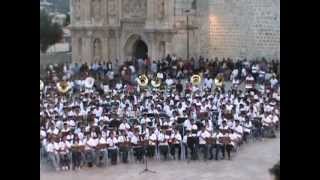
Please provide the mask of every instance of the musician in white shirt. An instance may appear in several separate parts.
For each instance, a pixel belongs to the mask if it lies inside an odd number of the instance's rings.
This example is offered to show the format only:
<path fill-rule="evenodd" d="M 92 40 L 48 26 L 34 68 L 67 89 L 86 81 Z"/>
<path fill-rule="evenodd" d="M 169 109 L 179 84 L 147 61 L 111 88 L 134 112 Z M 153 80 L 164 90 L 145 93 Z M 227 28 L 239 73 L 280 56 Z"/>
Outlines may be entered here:
<path fill-rule="evenodd" d="M 85 156 L 86 162 L 87 162 L 89 167 L 92 167 L 93 165 L 96 161 L 96 146 L 98 145 L 99 141 L 97 138 L 91 137 L 91 136 L 88 132 L 87 137 L 85 141 Z"/>
<path fill-rule="evenodd" d="M 51 161 L 55 169 L 58 171 L 60 170 L 60 159 L 59 154 L 58 154 L 56 149 L 55 148 L 55 144 L 54 146 L 55 142 L 54 143 L 53 138 L 50 137 L 48 140 L 49 140 L 48 144 L 46 146 L 46 152 L 47 150 L 49 160 Z"/>
<path fill-rule="evenodd" d="M 197 136 L 199 137 L 199 150 L 202 151 L 203 155 L 204 153 L 204 157 L 205 161 L 207 159 L 208 151 L 208 145 L 206 141 L 206 139 L 210 137 L 210 133 L 204 128 L 206 127 L 202 127 L 201 131 L 199 131 Z"/>
<path fill-rule="evenodd" d="M 159 136 L 158 134 L 158 138 L 159 144 L 160 154 L 163 155 L 165 160 L 167 160 L 168 156 L 168 152 L 169 148 L 168 145 L 168 141 L 170 137 L 166 134 L 165 135 L 164 130 L 161 129 L 160 132 Z"/>
<path fill-rule="evenodd" d="M 111 160 L 111 164 L 115 165 L 117 162 L 117 145 L 118 141 L 114 134 L 112 133 L 110 133 L 110 135 L 106 142 L 108 145 L 108 154 L 110 154 Z"/>
<path fill-rule="evenodd" d="M 182 138 L 180 133 L 177 129 L 176 131 L 172 132 L 170 139 L 171 139 L 170 148 L 170 153 L 173 158 L 174 159 L 175 159 L 176 153 L 176 149 L 178 149 L 178 158 L 180 161 L 181 153 L 181 144 Z"/>
<path fill-rule="evenodd" d="M 148 143 L 147 152 L 147 156 L 150 158 L 154 157 L 155 153 L 156 146 L 157 136 L 155 132 L 154 128 L 150 128 L 150 132 L 151 131 L 149 135 L 148 136 Z"/>
<path fill-rule="evenodd" d="M 71 146 L 69 142 L 68 143 L 67 139 L 65 135 L 62 140 L 62 141 L 59 142 L 59 149 L 60 161 L 62 168 L 62 170 L 66 170 L 70 169 L 70 161 L 71 161 L 69 153 L 70 153 L 69 148 L 70 150 Z"/>
<path fill-rule="evenodd" d="M 250 133 L 251 133 L 252 125 L 252 124 L 248 117 L 247 118 L 246 116 L 245 121 L 242 126 L 243 126 L 243 139 L 246 143 L 247 142 L 247 138 Z"/>

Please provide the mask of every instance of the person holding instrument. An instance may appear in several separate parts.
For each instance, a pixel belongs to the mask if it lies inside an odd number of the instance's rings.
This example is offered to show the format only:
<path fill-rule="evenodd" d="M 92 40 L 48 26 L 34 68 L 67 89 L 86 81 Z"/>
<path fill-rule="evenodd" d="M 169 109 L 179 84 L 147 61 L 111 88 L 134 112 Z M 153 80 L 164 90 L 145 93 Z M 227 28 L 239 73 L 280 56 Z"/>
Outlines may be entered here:
<path fill-rule="evenodd" d="M 109 137 L 106 142 L 108 145 L 108 154 L 109 154 L 111 159 L 111 163 L 112 165 L 116 165 L 117 161 L 117 145 L 118 141 L 114 134 L 115 133 L 110 133 Z"/>
<path fill-rule="evenodd" d="M 106 145 L 107 147 L 107 142 L 105 138 L 103 137 L 102 136 L 100 132 L 98 135 L 98 139 L 97 152 L 96 150 L 97 156 L 97 164 L 98 166 L 102 166 L 103 162 L 105 162 L 107 157 L 106 158 L 107 149 Z"/>
<path fill-rule="evenodd" d="M 121 134 L 118 138 L 118 140 L 119 150 L 122 156 L 122 162 L 124 163 L 128 163 L 128 159 L 129 145 L 130 141 L 128 136 L 125 130 L 123 130 L 122 129 Z"/>
<path fill-rule="evenodd" d="M 203 155 L 204 153 L 204 160 L 207 160 L 208 152 L 208 145 L 206 141 L 206 139 L 210 137 L 210 135 L 208 131 L 206 130 L 204 126 L 201 129 L 201 131 L 199 131 L 197 136 L 199 137 L 199 150 L 202 151 Z"/>
<path fill-rule="evenodd" d="M 180 161 L 181 155 L 181 143 L 180 145 L 182 138 L 180 133 L 177 129 L 174 134 L 173 132 L 171 135 L 171 140 L 172 140 L 170 144 L 170 153 L 173 158 L 174 159 L 175 159 L 176 149 L 178 149 L 178 158 Z"/>
<path fill-rule="evenodd" d="M 158 134 L 159 147 L 160 151 L 160 155 L 164 155 L 163 156 L 166 161 L 168 157 L 168 143 L 169 135 L 167 135 L 165 134 L 163 129 L 161 129 L 159 135 Z"/>
<path fill-rule="evenodd" d="M 150 128 L 150 132 L 151 131 L 148 138 L 147 153 L 148 157 L 150 158 L 154 157 L 155 153 L 156 146 L 157 136 L 155 132 L 154 128 Z"/>
<path fill-rule="evenodd" d="M 72 147 L 71 145 L 72 153 L 72 158 L 73 170 L 80 170 L 81 160 L 82 162 L 82 157 L 81 153 L 83 152 L 84 145 L 82 141 L 80 140 L 78 136 L 75 136 L 73 142 Z"/>

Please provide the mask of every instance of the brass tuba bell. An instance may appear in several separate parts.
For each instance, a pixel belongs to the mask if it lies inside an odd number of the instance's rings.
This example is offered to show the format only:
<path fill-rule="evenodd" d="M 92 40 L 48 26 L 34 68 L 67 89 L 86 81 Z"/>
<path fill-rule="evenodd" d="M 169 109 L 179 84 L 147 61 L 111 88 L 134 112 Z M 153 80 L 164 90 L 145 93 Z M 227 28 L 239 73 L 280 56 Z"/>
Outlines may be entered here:
<path fill-rule="evenodd" d="M 95 79 L 92 77 L 87 77 L 85 80 L 85 87 L 89 89 L 91 89 L 94 85 Z"/>
<path fill-rule="evenodd" d="M 151 82 L 151 85 L 155 88 L 156 88 L 160 87 L 162 82 L 160 78 L 155 78 L 157 79 L 153 79 Z"/>
<path fill-rule="evenodd" d="M 193 74 L 195 75 L 192 75 L 190 80 L 193 85 L 199 85 L 200 84 L 202 79 L 200 75 L 196 74 Z"/>
<path fill-rule="evenodd" d="M 71 84 L 69 82 L 65 81 L 62 81 L 57 83 L 57 87 L 58 91 L 64 94 L 64 93 L 68 92 L 71 88 Z"/>
<path fill-rule="evenodd" d="M 218 87 L 222 87 L 224 84 L 224 79 L 222 74 L 218 74 L 215 79 L 214 81 L 216 86 Z"/>
<path fill-rule="evenodd" d="M 137 80 L 137 82 L 139 85 L 139 86 L 143 87 L 147 86 L 149 81 L 148 77 L 144 74 L 143 74 L 139 76 Z"/>

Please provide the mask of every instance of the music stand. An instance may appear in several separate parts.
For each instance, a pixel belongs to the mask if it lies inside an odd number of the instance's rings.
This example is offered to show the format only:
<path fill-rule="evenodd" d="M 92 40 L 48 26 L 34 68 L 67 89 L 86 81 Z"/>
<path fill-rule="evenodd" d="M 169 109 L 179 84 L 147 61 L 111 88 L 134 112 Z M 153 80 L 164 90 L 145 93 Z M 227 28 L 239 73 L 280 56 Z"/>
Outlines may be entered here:
<path fill-rule="evenodd" d="M 155 175 L 156 171 L 150 170 L 148 167 L 148 160 L 146 156 L 146 153 L 144 153 L 145 167 L 146 168 L 139 173 L 140 174 L 150 172 L 150 173 L 154 173 Z M 146 148 L 146 143 L 144 143 L 144 146 L 143 144 L 144 147 L 144 151 Z"/>

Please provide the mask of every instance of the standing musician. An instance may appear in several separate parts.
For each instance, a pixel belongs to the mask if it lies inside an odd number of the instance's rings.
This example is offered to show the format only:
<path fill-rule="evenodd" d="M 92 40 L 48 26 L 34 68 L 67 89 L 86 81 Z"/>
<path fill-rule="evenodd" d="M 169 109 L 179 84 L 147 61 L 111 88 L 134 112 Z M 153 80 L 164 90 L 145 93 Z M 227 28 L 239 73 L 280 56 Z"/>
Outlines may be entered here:
<path fill-rule="evenodd" d="M 143 158 L 144 152 L 144 148 L 142 142 L 144 141 L 140 141 L 144 138 L 141 136 L 140 137 L 138 133 L 136 130 L 134 134 L 132 134 L 130 141 L 133 147 L 134 155 L 139 162 L 141 162 Z"/>
<path fill-rule="evenodd" d="M 155 153 L 156 146 L 157 136 L 155 132 L 154 128 L 150 128 L 151 132 L 149 133 L 148 142 L 147 150 L 147 154 L 149 158 L 154 157 Z"/>
<path fill-rule="evenodd" d="M 51 137 L 48 139 L 49 141 L 46 147 L 46 150 L 48 154 L 49 159 L 53 165 L 54 168 L 58 171 L 60 170 L 59 166 L 60 160 L 59 156 L 58 151 L 56 151 L 55 147 L 55 143 L 53 139 L 55 138 Z"/>
<path fill-rule="evenodd" d="M 169 135 L 165 134 L 163 129 L 161 129 L 159 134 L 158 137 L 159 145 L 160 155 L 163 155 L 165 160 L 167 160 L 168 156 L 168 145 Z"/>
<path fill-rule="evenodd" d="M 246 117 L 245 121 L 242 126 L 243 126 L 243 139 L 246 143 L 247 142 L 248 136 L 251 134 L 252 124 L 248 117 Z"/>
<path fill-rule="evenodd" d="M 81 153 L 82 153 L 84 149 L 84 145 L 82 141 L 80 140 L 78 136 L 75 136 L 73 142 L 72 147 L 71 145 L 72 149 L 72 158 L 73 170 L 80 170 L 80 168 L 82 157 Z"/>
<path fill-rule="evenodd" d="M 204 128 L 206 127 L 202 127 L 201 130 L 202 131 L 199 131 L 197 136 L 199 137 L 199 150 L 201 150 L 204 155 L 204 160 L 207 160 L 208 150 L 208 145 L 206 141 L 206 139 L 210 137 L 210 136 L 209 132 Z"/>
<path fill-rule="evenodd" d="M 225 158 L 225 154 L 226 146 L 230 141 L 230 139 L 228 133 L 224 130 L 218 130 L 221 131 L 217 134 L 217 138 L 216 155 L 216 160 L 218 160 L 219 152 L 222 151 L 223 160 Z"/>
<path fill-rule="evenodd" d="M 118 138 L 119 148 L 119 150 L 122 155 L 122 162 L 124 163 L 128 163 L 128 156 L 129 146 L 130 140 L 128 136 L 128 135 L 124 129 L 123 131 L 122 129 L 121 134 Z"/>
<path fill-rule="evenodd" d="M 96 150 L 97 156 L 97 165 L 100 166 L 104 163 L 107 157 L 106 156 L 107 146 L 107 142 L 105 138 L 100 134 L 98 134 L 98 139 L 97 152 Z"/>
<path fill-rule="evenodd" d="M 91 167 L 93 166 L 93 165 L 96 161 L 96 150 L 95 152 L 96 147 L 98 144 L 98 139 L 96 138 L 91 137 L 90 133 L 88 133 L 85 141 L 85 156 L 86 162 L 90 168 Z"/>
<path fill-rule="evenodd" d="M 226 148 L 228 156 L 228 159 L 231 160 L 231 158 L 230 154 L 232 149 L 236 149 L 239 146 L 240 142 L 240 137 L 241 139 L 240 135 L 233 130 L 230 130 L 230 135 L 229 133 L 230 141 L 227 145 L 226 143 Z"/>
<path fill-rule="evenodd" d="M 111 164 L 114 165 L 117 163 L 117 145 L 118 141 L 115 135 L 113 134 L 115 133 L 110 133 L 109 137 L 106 142 L 108 145 L 108 155 L 110 155 L 111 160 Z"/>
<path fill-rule="evenodd" d="M 239 138 L 239 145 L 243 144 L 242 143 L 243 132 L 243 128 L 240 124 L 240 121 L 239 120 L 235 120 L 235 127 L 233 129 L 236 134 L 238 134 Z"/>
<path fill-rule="evenodd" d="M 174 160 L 175 158 L 176 151 L 174 150 L 178 149 L 178 158 L 180 161 L 181 155 L 181 143 L 180 145 L 182 138 L 180 133 L 177 129 L 176 132 L 171 134 L 170 140 L 171 139 L 170 147 L 170 151 L 171 155 L 173 158 Z"/>
<path fill-rule="evenodd" d="M 210 136 L 208 139 L 211 138 L 211 141 L 208 140 L 207 143 L 209 147 L 209 153 L 210 155 L 209 160 L 212 160 L 213 158 L 213 152 L 212 152 L 215 147 L 217 152 L 217 143 L 216 145 L 217 141 L 217 136 L 219 133 L 219 131 L 214 132 L 214 133 L 211 131 L 209 132 Z"/>
<path fill-rule="evenodd" d="M 185 153 L 185 158 L 188 159 L 188 140 L 191 136 L 191 131 L 187 129 L 185 134 L 184 134 L 183 138 L 182 142 L 183 140 L 183 145 Z"/>
<path fill-rule="evenodd" d="M 60 141 L 59 145 L 60 149 L 59 150 L 60 161 L 62 169 L 62 170 L 66 170 L 70 169 L 70 164 L 69 153 L 69 149 L 71 146 L 69 142 L 68 143 L 67 139 L 65 135 L 62 139 L 62 141 Z"/>
<path fill-rule="evenodd" d="M 191 152 L 191 160 L 195 160 L 199 158 L 198 157 L 197 151 L 198 147 L 199 139 L 197 135 L 198 131 L 198 128 L 193 119 L 192 121 L 191 136 L 189 136 L 187 141 L 188 141 L 187 143 L 189 148 Z"/>

